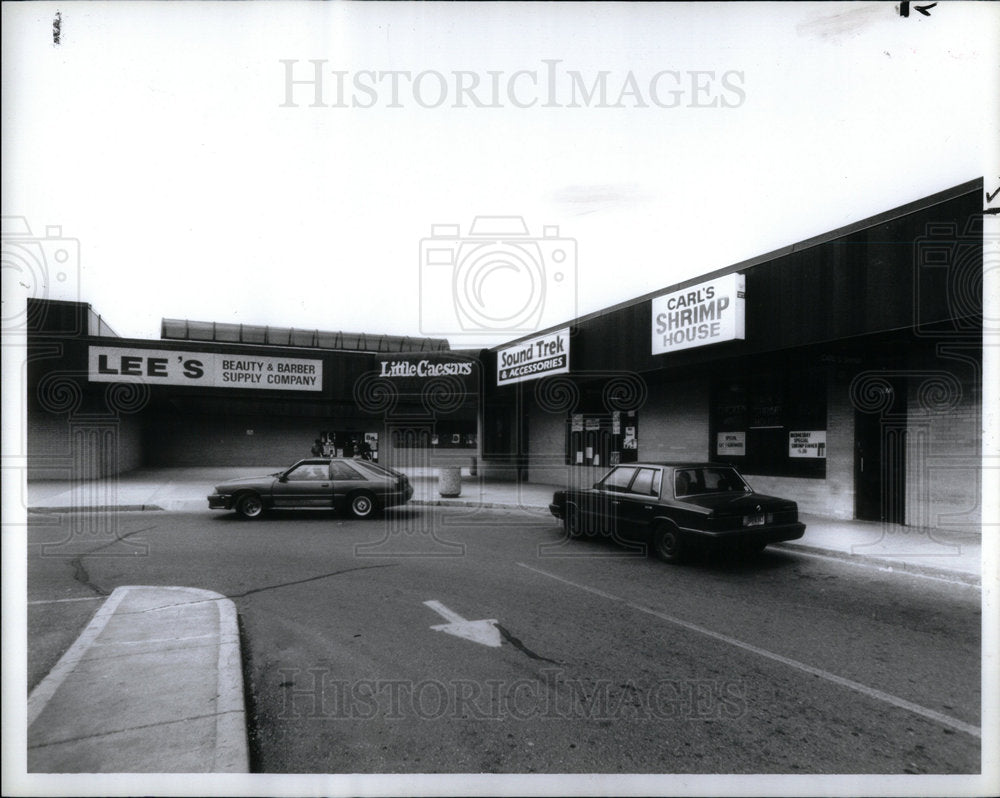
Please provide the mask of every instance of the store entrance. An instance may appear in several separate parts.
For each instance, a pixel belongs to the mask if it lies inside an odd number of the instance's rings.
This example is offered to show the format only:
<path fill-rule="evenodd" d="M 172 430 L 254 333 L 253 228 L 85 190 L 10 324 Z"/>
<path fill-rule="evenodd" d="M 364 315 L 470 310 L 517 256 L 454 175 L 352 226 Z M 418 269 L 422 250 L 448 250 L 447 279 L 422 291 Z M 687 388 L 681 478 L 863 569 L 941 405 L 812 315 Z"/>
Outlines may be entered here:
<path fill-rule="evenodd" d="M 345 430 L 325 430 L 320 433 L 317 443 L 321 451 L 319 456 L 330 457 L 345 457 L 349 458 L 358 457 L 378 462 L 379 437 L 378 432 L 364 432 Z"/>
<path fill-rule="evenodd" d="M 906 453 L 906 383 L 903 378 L 879 378 L 879 389 L 883 398 L 878 404 L 880 409 L 874 412 L 865 412 L 860 409 L 855 409 L 855 456 L 854 473 L 855 495 L 855 515 L 857 519 L 901 524 L 905 523 Z"/>

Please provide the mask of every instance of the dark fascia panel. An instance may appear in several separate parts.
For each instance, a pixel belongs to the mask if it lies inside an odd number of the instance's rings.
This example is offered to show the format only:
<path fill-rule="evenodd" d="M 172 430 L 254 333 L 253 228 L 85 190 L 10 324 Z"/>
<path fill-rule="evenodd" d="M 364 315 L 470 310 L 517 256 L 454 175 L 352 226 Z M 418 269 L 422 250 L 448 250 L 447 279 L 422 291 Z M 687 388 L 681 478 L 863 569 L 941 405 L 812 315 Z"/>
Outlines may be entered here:
<path fill-rule="evenodd" d="M 857 222 L 740 262 L 689 279 L 670 286 L 663 287 L 629 300 L 512 340 L 493 347 L 488 351 L 497 352 L 521 341 L 569 326 L 576 326 L 642 303 L 664 294 L 670 293 L 732 273 L 746 270 L 791 254 L 800 252 L 880 225 L 971 193 L 983 193 L 984 179 L 980 177 Z"/>

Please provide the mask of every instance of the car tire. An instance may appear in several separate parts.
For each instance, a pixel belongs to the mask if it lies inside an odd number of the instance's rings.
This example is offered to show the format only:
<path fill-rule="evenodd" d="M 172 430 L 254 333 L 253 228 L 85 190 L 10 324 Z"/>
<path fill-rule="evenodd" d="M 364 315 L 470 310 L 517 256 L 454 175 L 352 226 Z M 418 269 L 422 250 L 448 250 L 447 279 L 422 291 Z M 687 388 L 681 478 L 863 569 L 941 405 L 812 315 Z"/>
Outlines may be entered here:
<path fill-rule="evenodd" d="M 359 492 L 353 494 L 349 497 L 348 508 L 349 512 L 354 518 L 361 519 L 369 518 L 377 511 L 377 503 L 374 496 L 368 492 Z"/>
<path fill-rule="evenodd" d="M 244 493 L 236 501 L 235 508 L 238 514 L 247 519 L 253 520 L 261 517 L 264 511 L 264 507 L 262 502 L 260 496 L 255 493 Z"/>
<path fill-rule="evenodd" d="M 568 536 L 574 539 L 579 538 L 583 535 L 579 511 L 576 505 L 567 505 L 565 513 L 564 528 Z"/>
<path fill-rule="evenodd" d="M 653 551 L 657 558 L 667 563 L 680 563 L 685 555 L 685 547 L 679 531 L 674 525 L 663 524 L 653 529 Z"/>

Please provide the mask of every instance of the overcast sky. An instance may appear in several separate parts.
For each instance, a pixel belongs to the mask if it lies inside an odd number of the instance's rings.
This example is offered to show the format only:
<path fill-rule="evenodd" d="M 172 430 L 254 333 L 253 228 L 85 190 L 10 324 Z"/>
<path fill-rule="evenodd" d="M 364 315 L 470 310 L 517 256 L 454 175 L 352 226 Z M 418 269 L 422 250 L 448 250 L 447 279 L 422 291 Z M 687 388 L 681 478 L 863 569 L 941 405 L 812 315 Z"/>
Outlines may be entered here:
<path fill-rule="evenodd" d="M 3 214 L 23 217 L 39 240 L 51 225 L 79 243 L 79 269 L 46 266 L 25 293 L 88 301 L 121 336 L 159 338 L 161 317 L 411 335 L 442 335 L 458 345 L 491 344 L 607 306 L 815 235 L 995 171 L 997 65 L 1000 7 L 991 3 L 939 3 L 930 14 L 901 18 L 892 3 L 598 5 L 193 3 L 7 4 L 3 7 Z M 472 249 L 471 223 L 484 215 L 522 217 L 528 236 L 507 225 L 487 248 Z M 58 8 L 59 44 L 52 38 Z"/>

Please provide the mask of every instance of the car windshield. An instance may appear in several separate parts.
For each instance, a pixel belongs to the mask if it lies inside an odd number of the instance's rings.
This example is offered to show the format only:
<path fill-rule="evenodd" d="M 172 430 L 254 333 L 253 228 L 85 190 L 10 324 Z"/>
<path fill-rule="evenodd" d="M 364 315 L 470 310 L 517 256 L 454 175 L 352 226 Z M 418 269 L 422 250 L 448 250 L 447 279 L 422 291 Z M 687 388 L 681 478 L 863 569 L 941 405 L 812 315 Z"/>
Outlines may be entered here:
<path fill-rule="evenodd" d="M 679 469 L 674 474 L 675 492 L 676 497 L 715 493 L 732 492 L 748 492 L 752 490 L 734 468 L 720 466 L 694 467 Z"/>

